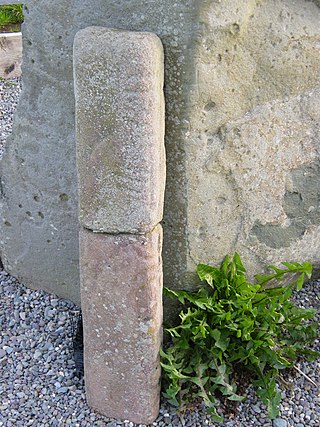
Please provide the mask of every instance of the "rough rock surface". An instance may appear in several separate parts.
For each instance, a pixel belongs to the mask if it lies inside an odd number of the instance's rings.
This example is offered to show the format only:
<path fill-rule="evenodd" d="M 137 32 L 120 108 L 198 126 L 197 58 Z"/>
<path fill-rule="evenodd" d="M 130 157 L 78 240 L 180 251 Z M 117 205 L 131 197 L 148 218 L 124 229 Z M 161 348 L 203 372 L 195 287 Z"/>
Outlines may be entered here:
<path fill-rule="evenodd" d="M 188 193 L 188 270 L 192 270 L 199 261 L 218 262 L 224 254 L 238 250 L 244 258 L 251 274 L 257 272 L 261 264 L 286 260 L 307 260 L 317 263 L 319 250 L 320 200 L 319 150 L 320 146 L 320 67 L 319 58 L 320 26 L 320 9 L 309 1 L 285 1 L 249 2 L 239 10 L 234 2 L 225 2 L 219 7 L 214 3 L 208 4 L 206 12 L 207 31 L 197 54 L 197 85 L 191 96 L 194 100 L 190 126 L 189 142 L 186 146 L 187 158 L 186 170 Z"/>
<path fill-rule="evenodd" d="M 127 234 L 111 235 L 96 233 L 82 228 L 80 233 L 81 281 L 81 295 L 84 324 L 84 362 L 87 399 L 89 406 L 110 417 L 126 419 L 139 423 L 148 424 L 155 420 L 159 412 L 160 390 L 160 369 L 159 354 L 162 336 L 162 267 L 161 260 L 162 238 L 162 229 L 159 224 L 153 231 L 144 235 L 133 235 Z"/>
<path fill-rule="evenodd" d="M 89 27 L 77 33 L 74 46 L 74 69 L 76 108 L 77 167 L 78 171 L 80 224 L 91 230 L 107 233 L 143 233 L 151 230 L 162 220 L 165 182 L 164 122 L 163 71 L 163 48 L 160 40 L 156 35 L 149 33 L 110 30 L 99 27 Z"/>
<path fill-rule="evenodd" d="M 79 302 L 76 179 L 74 129 L 74 98 L 72 76 L 72 47 L 74 35 L 79 29 L 92 25 L 155 32 L 164 44 L 165 68 L 167 178 L 164 223 L 164 277 L 166 285 L 172 287 L 189 287 L 195 284 L 194 267 L 198 261 L 218 263 L 226 253 L 238 250 L 253 274 L 263 263 L 295 259 L 317 261 L 319 252 L 319 195 L 308 187 L 312 184 L 319 189 L 319 103 L 320 67 L 319 63 L 320 21 L 319 1 L 296 0 L 238 1 L 185 0 L 141 1 L 59 0 L 53 4 L 44 0 L 29 0 L 24 33 L 24 87 L 14 132 L 1 166 L 2 206 L 1 252 L 6 268 L 30 286 L 48 289 Z"/>

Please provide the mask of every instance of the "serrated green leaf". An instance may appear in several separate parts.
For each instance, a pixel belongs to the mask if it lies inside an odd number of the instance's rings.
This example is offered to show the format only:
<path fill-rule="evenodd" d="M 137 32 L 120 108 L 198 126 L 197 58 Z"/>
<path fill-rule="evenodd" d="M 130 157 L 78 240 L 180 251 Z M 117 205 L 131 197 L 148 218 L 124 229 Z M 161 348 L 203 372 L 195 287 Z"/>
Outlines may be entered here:
<path fill-rule="evenodd" d="M 237 268 L 237 272 L 240 273 L 244 274 L 246 271 L 246 270 L 243 264 L 239 254 L 236 251 L 233 258 L 234 263 L 235 263 Z"/>
<path fill-rule="evenodd" d="M 279 392 L 276 392 L 275 396 L 271 399 L 268 399 L 267 407 L 268 409 L 268 415 L 271 420 L 276 419 L 279 414 L 280 410 L 279 405 L 281 401 L 281 396 Z"/>
<path fill-rule="evenodd" d="M 217 414 L 216 409 L 213 407 L 207 407 L 207 411 L 210 415 L 211 419 L 215 422 L 220 423 L 223 421 L 223 418 Z"/>
<path fill-rule="evenodd" d="M 303 271 L 306 275 L 308 279 L 311 279 L 312 273 L 313 268 L 311 263 L 307 262 L 304 262 L 302 263 Z"/>
<path fill-rule="evenodd" d="M 305 274 L 303 272 L 296 281 L 295 284 L 297 291 L 301 290 L 303 286 L 305 278 Z"/>
<path fill-rule="evenodd" d="M 210 266 L 205 264 L 198 264 L 197 269 L 197 273 L 201 281 L 206 281 L 212 288 L 213 284 L 213 281 L 219 281 L 221 276 L 219 269 Z"/>

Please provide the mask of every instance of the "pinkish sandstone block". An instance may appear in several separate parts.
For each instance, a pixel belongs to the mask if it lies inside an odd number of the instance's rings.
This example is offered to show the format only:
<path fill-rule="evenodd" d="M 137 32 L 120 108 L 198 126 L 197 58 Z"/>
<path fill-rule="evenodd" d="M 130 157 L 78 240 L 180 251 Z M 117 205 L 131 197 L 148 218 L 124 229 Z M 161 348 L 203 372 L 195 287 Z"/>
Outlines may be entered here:
<path fill-rule="evenodd" d="M 140 234 L 153 229 L 162 219 L 165 181 L 164 122 L 163 73 L 163 48 L 160 40 L 155 34 L 114 30 L 100 27 L 89 27 L 77 33 L 74 44 L 74 75 L 75 83 L 77 155 L 79 190 L 80 222 L 84 227 L 100 232 L 115 233 L 124 232 Z"/>
<path fill-rule="evenodd" d="M 11 79 L 9 78 L 21 77 L 22 48 L 22 37 L 21 33 L 0 33 L 0 78 Z"/>
<path fill-rule="evenodd" d="M 86 392 L 88 404 L 94 409 L 106 416 L 129 420 L 137 423 L 148 424 L 153 422 L 158 415 L 160 395 L 160 374 L 159 353 L 162 337 L 162 265 L 161 261 L 162 229 L 159 224 L 153 231 L 144 235 L 111 235 L 95 233 L 85 229 L 80 230 L 80 261 L 81 293 L 84 324 L 84 360 Z"/>

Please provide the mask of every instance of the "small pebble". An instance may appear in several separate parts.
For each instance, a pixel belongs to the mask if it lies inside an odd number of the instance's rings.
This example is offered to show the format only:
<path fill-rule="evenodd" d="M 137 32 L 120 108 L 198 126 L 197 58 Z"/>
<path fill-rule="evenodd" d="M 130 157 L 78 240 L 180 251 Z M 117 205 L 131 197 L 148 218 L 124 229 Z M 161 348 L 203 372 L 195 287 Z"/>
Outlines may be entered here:
<path fill-rule="evenodd" d="M 277 418 L 273 420 L 273 427 L 287 427 L 287 421 L 281 418 Z"/>
<path fill-rule="evenodd" d="M 5 350 L 7 355 L 9 355 L 13 352 L 13 348 L 9 346 L 4 346 L 4 350 Z"/>
<path fill-rule="evenodd" d="M 254 412 L 260 414 L 261 413 L 261 409 L 259 405 L 257 404 L 258 405 L 253 405 L 252 410 L 253 408 Z"/>
<path fill-rule="evenodd" d="M 40 350 L 36 350 L 33 356 L 33 358 L 37 360 L 38 359 L 42 356 L 42 352 Z"/>

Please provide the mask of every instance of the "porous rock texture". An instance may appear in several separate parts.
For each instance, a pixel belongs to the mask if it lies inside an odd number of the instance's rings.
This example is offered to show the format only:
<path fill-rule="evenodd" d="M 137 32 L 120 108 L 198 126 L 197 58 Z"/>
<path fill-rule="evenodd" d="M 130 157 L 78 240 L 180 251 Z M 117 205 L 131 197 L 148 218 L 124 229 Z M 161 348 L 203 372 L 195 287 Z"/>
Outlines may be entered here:
<path fill-rule="evenodd" d="M 289 260 L 307 260 L 317 263 L 319 250 L 320 200 L 319 150 L 320 144 L 319 122 L 320 118 L 320 65 L 319 58 L 320 26 L 320 9 L 313 2 L 297 1 L 249 1 L 239 9 L 229 1 L 220 6 L 226 13 L 216 14 L 217 6 L 214 2 L 207 6 L 208 30 L 203 39 L 197 62 L 197 87 L 192 96 L 194 100 L 189 142 L 186 146 L 187 165 L 189 253 L 188 271 L 200 260 L 218 262 L 225 253 L 238 250 L 246 261 L 250 273 L 257 273 L 261 264 Z"/>
<path fill-rule="evenodd" d="M 138 423 L 151 424 L 158 415 L 160 398 L 160 368 L 159 353 L 162 337 L 162 269 L 161 261 L 162 239 L 162 229 L 159 224 L 154 230 L 143 235 L 120 234 L 112 235 L 97 233 L 81 228 L 80 239 L 82 309 L 84 321 L 84 360 L 86 393 L 89 406 L 110 417 L 126 419 Z"/>
<path fill-rule="evenodd" d="M 75 33 L 80 29 L 92 25 L 151 32 L 159 36 L 164 46 L 165 67 L 167 177 L 164 222 L 164 283 L 171 287 L 192 287 L 197 283 L 193 269 L 198 262 L 218 263 L 227 252 L 240 251 L 251 275 L 258 271 L 263 263 L 297 259 L 317 262 L 319 252 L 319 109 L 320 65 L 319 61 L 320 15 L 319 1 L 295 0 L 242 1 L 182 0 L 142 1 L 58 0 L 53 3 L 42 0 L 29 0 L 24 28 L 23 92 L 15 123 L 15 131 L 1 165 L 2 207 L 1 251 L 5 267 L 30 286 L 45 288 L 79 302 L 76 179 L 74 130 L 74 98 L 72 76 L 72 46 Z"/>
<path fill-rule="evenodd" d="M 109 233 L 143 233 L 154 228 L 162 220 L 165 182 L 163 67 L 163 48 L 160 40 L 156 35 L 149 33 L 123 31 L 94 27 L 89 27 L 77 33 L 74 45 L 74 70 L 76 106 L 76 128 L 78 183 L 79 187 L 79 216 L 81 225 L 94 231 Z"/>

